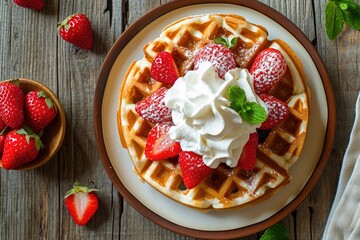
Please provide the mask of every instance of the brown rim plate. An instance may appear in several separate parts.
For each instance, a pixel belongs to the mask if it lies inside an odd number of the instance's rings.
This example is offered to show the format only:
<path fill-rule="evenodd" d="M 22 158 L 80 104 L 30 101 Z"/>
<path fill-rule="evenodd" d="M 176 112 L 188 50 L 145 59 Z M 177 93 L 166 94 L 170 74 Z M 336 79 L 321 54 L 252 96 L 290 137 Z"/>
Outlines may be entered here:
<path fill-rule="evenodd" d="M 111 180 L 123 197 L 136 209 L 146 217 L 157 224 L 174 232 L 193 237 L 212 239 L 225 239 L 246 236 L 260 231 L 280 221 L 296 208 L 303 201 L 313 188 L 321 175 L 331 151 L 334 138 L 335 126 L 335 102 L 331 84 L 326 68 L 316 50 L 304 34 L 290 21 L 278 12 L 264 4 L 254 1 L 236 0 L 216 1 L 194 0 L 179 0 L 162 5 L 149 12 L 132 24 L 117 40 L 107 55 L 100 72 L 96 88 L 94 103 L 94 117 L 97 146 L 105 169 Z M 268 200 L 257 205 L 235 210 L 201 212 L 187 207 L 175 202 L 159 193 L 148 185 L 141 182 L 132 170 L 132 163 L 125 149 L 121 146 L 117 128 L 116 115 L 120 87 L 124 72 L 132 61 L 137 60 L 143 57 L 142 48 L 144 44 L 158 36 L 162 28 L 179 18 L 197 14 L 214 13 L 232 13 L 242 15 L 250 22 L 264 26 L 269 30 L 269 38 L 282 38 L 292 47 L 302 60 L 308 77 L 308 83 L 312 96 L 308 136 L 300 159 L 290 170 L 294 179 L 277 194 Z"/>

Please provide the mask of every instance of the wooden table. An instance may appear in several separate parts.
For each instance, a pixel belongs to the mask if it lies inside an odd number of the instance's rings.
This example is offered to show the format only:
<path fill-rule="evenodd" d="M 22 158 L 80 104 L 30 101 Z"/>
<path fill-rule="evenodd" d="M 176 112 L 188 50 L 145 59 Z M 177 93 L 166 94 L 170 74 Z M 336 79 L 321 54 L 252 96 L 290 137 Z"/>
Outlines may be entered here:
<path fill-rule="evenodd" d="M 60 151 L 54 159 L 38 169 L 27 171 L 0 171 L 0 240 L 17 239 L 192 239 L 169 231 L 158 226 L 145 218 L 122 199 L 105 172 L 97 152 L 93 124 L 93 99 L 99 70 L 107 53 L 115 41 L 128 26 L 149 10 L 169 1 L 149 0 L 112 0 L 102 1 L 58 0 L 47 1 L 46 8 L 39 12 L 19 7 L 10 0 L 1 0 L 0 7 L 0 80 L 22 77 L 41 81 L 56 93 L 65 108 L 68 123 L 65 141 Z M 324 23 L 324 12 L 326 0 L 315 1 L 307 0 L 261 0 L 266 4 L 279 11 L 297 25 L 314 44 L 328 69 L 334 90 L 337 107 L 337 121 L 334 147 L 327 165 L 319 181 L 311 193 L 297 209 L 282 221 L 288 229 L 292 239 L 320 239 L 335 193 L 343 156 L 346 148 L 354 117 L 354 105 L 359 90 L 360 42 L 360 32 L 348 28 L 334 41 L 330 41 L 325 34 Z M 84 228 L 74 224 L 65 208 L 63 198 L 66 192 L 76 180 L 85 184 L 93 180 L 99 189 L 100 207 L 94 218 Z M 65 42 L 57 34 L 57 22 L 76 12 L 85 13 L 91 21 L 94 34 L 95 45 L 92 51 L 84 51 Z M 259 235 L 255 234 L 243 239 L 257 239 Z"/>

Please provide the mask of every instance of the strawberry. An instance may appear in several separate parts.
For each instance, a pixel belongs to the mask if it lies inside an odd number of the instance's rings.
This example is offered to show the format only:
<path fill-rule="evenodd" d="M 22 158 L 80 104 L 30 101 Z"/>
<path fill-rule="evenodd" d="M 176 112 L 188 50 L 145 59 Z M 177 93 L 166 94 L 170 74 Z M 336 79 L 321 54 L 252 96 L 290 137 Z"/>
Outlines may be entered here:
<path fill-rule="evenodd" d="M 83 14 L 78 13 L 69 16 L 63 21 L 58 23 L 58 30 L 60 35 L 64 40 L 77 46 L 83 49 L 90 50 L 93 46 L 93 35 L 90 20 Z"/>
<path fill-rule="evenodd" d="M 44 91 L 30 91 L 25 97 L 25 121 L 28 127 L 30 127 L 33 131 L 37 133 L 45 129 L 45 127 L 49 125 L 53 120 L 56 116 L 57 112 L 54 104 L 52 100 L 48 97 Z"/>
<path fill-rule="evenodd" d="M 157 55 L 152 63 L 151 68 L 151 77 L 157 81 L 161 82 L 168 85 L 173 85 L 176 80 L 177 80 L 179 76 L 179 72 L 176 64 L 172 56 L 169 52 L 161 52 Z"/>
<path fill-rule="evenodd" d="M 4 130 L 6 127 L 6 125 L 0 117 L 0 132 Z"/>
<path fill-rule="evenodd" d="M 209 175 L 209 174 L 214 170 L 203 163 L 202 156 L 195 153 L 194 152 L 182 151 L 179 155 L 179 164 L 181 169 L 183 181 L 184 185 L 189 189 L 196 187 L 199 183 L 203 181 L 205 177 Z"/>
<path fill-rule="evenodd" d="M 0 133 L 0 156 L 2 155 L 4 147 L 4 145 L 7 134 L 6 128 L 4 128 Z"/>
<path fill-rule="evenodd" d="M 236 63 L 233 54 L 230 49 L 226 48 L 224 45 L 218 44 L 208 44 L 201 48 L 197 53 L 194 60 L 194 68 L 195 70 L 199 68 L 199 66 L 202 62 L 207 61 L 211 62 L 212 64 L 215 68 L 220 78 L 224 79 L 225 74 L 230 70 L 236 68 Z"/>
<path fill-rule="evenodd" d="M 267 48 L 260 52 L 256 57 L 250 69 L 250 73 L 254 78 L 254 88 L 256 93 L 259 94 L 264 93 L 268 93 L 273 86 L 277 84 L 287 71 L 287 65 L 284 57 L 280 51 L 276 49 L 271 48 Z"/>
<path fill-rule="evenodd" d="M 0 115 L 4 123 L 14 129 L 18 128 L 22 125 L 24 117 L 24 94 L 22 90 L 19 86 L 19 80 L 12 80 L 14 81 L 0 83 Z"/>
<path fill-rule="evenodd" d="M 44 8 L 45 4 L 45 1 L 43 0 L 13 0 L 16 4 L 22 7 L 28 8 L 36 10 L 40 10 Z"/>
<path fill-rule="evenodd" d="M 181 150 L 180 143 L 175 141 L 171 139 L 168 132 L 173 123 L 166 122 L 168 123 L 157 123 L 149 132 L 145 148 L 145 154 L 147 158 L 154 161 L 159 160 L 167 159 L 178 155 Z"/>
<path fill-rule="evenodd" d="M 65 204 L 67 208 L 75 223 L 81 226 L 86 224 L 92 217 L 96 212 L 98 208 L 98 198 L 94 191 L 98 191 L 97 189 L 91 188 L 85 186 L 81 186 L 79 183 L 75 183 L 72 189 L 67 192 L 65 198 Z"/>
<path fill-rule="evenodd" d="M 238 162 L 238 166 L 242 169 L 248 171 L 253 169 L 255 165 L 256 159 L 256 154 L 258 143 L 258 133 L 256 132 L 249 134 L 249 139 L 245 145 L 244 144 L 243 150 L 240 157 Z"/>
<path fill-rule="evenodd" d="M 260 127 L 260 129 L 266 130 L 264 129 L 270 129 L 272 128 L 287 118 L 289 114 L 289 108 L 287 104 L 280 100 L 270 95 L 264 94 L 260 94 L 260 98 L 264 101 L 268 108 L 268 117 L 265 122 L 264 121 Z"/>
<path fill-rule="evenodd" d="M 39 135 L 35 134 L 28 129 L 21 129 L 17 130 L 13 130 L 7 134 L 6 138 L 5 138 L 3 154 L 2 161 L 1 163 L 3 168 L 8 170 L 13 169 L 32 161 L 37 157 L 40 149 L 43 146 Z"/>
<path fill-rule="evenodd" d="M 135 111 L 144 119 L 149 121 L 153 123 L 157 123 L 170 121 L 172 120 L 171 109 L 166 106 L 164 100 L 165 95 L 168 90 L 164 86 L 156 91 L 151 95 L 136 103 L 135 107 Z"/>

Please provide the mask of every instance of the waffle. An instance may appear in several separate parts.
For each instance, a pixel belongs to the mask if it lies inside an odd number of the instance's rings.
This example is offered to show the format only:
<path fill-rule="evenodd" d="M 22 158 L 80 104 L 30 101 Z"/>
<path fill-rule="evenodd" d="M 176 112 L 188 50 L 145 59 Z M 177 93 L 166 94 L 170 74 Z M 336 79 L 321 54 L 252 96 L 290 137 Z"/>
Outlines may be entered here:
<path fill-rule="evenodd" d="M 267 199 L 292 179 L 288 170 L 292 164 L 297 161 L 302 150 L 306 136 L 309 112 L 309 94 L 302 65 L 293 50 L 284 42 L 280 40 L 268 40 L 268 33 L 266 28 L 248 22 L 242 17 L 237 15 L 211 14 L 207 15 L 192 16 L 181 19 L 164 28 L 159 37 L 144 46 L 144 57 L 130 65 L 123 80 L 119 98 L 118 121 L 119 131 L 122 144 L 128 151 L 134 165 L 134 170 L 140 178 L 165 195 L 183 204 L 199 209 L 222 209 L 248 205 Z M 237 67 L 249 69 L 257 54 L 263 49 L 269 47 L 276 48 L 282 52 L 288 65 L 288 70 L 280 82 L 271 90 L 271 94 L 287 103 L 290 109 L 290 114 L 287 119 L 265 134 L 257 149 L 257 158 L 255 168 L 250 171 L 242 171 L 239 167 L 231 168 L 222 163 L 212 173 L 193 189 L 186 189 L 182 181 L 181 171 L 176 158 L 158 161 L 153 161 L 146 159 L 144 152 L 147 136 L 153 124 L 139 117 L 134 109 L 137 102 L 150 95 L 164 85 L 159 82 L 153 80 L 150 76 L 151 63 L 157 54 L 162 51 L 170 52 L 174 58 L 181 77 L 193 67 L 194 56 L 199 49 L 206 44 L 213 43 L 213 39 L 222 36 L 234 36 L 240 38 L 233 49 Z"/>

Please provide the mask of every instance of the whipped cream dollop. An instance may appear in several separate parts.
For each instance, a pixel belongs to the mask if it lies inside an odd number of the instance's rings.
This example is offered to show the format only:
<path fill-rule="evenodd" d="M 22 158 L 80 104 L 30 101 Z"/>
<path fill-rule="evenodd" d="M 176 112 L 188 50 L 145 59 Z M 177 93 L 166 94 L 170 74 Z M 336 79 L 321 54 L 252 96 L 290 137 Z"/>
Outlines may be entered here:
<path fill-rule="evenodd" d="M 244 146 L 249 138 L 249 134 L 256 131 L 260 124 L 256 125 L 252 125 L 244 121 L 237 112 L 230 108 L 230 102 L 227 98 L 227 91 L 230 86 L 237 85 L 245 91 L 247 101 L 252 102 L 256 102 L 262 106 L 267 112 L 267 108 L 263 101 L 255 94 L 253 87 L 253 77 L 249 73 L 247 69 L 236 68 L 225 73 L 225 80 L 219 78 L 213 66 L 210 62 L 202 62 L 197 70 L 188 71 L 184 77 L 178 78 L 174 85 L 167 92 L 164 99 L 166 106 L 172 109 L 172 119 L 174 124 L 169 131 L 170 138 L 179 142 L 183 151 L 191 151 L 203 156 L 203 160 L 206 165 L 212 168 L 216 168 L 222 162 L 231 167 L 236 167 Z"/>

